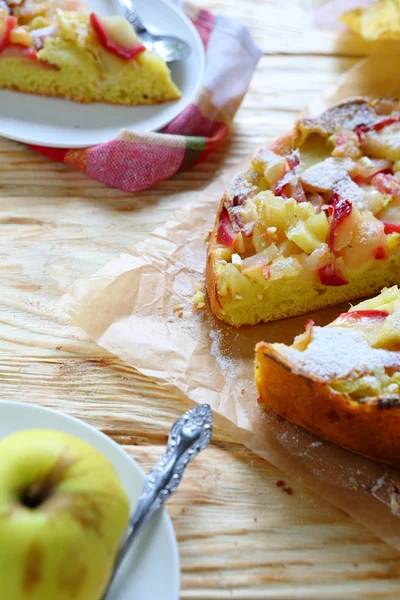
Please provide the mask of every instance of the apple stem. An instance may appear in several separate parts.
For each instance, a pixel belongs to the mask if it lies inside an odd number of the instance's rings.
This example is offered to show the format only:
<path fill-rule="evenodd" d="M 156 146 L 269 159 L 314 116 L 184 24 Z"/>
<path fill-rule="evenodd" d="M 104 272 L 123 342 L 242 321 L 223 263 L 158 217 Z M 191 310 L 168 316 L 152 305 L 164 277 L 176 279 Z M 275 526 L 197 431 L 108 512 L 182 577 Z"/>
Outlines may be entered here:
<path fill-rule="evenodd" d="M 49 495 L 49 490 L 44 488 L 42 484 L 35 483 L 23 492 L 21 499 L 22 504 L 27 508 L 34 509 L 39 507 L 46 500 Z"/>

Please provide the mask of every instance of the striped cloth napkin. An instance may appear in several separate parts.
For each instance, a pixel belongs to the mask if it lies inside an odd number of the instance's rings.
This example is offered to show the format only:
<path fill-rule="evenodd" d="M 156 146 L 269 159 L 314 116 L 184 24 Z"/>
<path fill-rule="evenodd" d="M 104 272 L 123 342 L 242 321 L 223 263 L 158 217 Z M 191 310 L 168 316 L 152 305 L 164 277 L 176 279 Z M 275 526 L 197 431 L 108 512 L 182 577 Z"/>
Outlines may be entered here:
<path fill-rule="evenodd" d="M 113 140 L 92 147 L 75 149 L 58 149 L 31 145 L 30 148 L 48 157 L 65 163 L 110 186 L 130 192 L 137 192 L 153 185 L 202 160 L 229 136 L 234 116 L 241 104 L 262 51 L 253 41 L 246 27 L 222 14 L 215 15 L 206 10 L 197 8 L 181 0 L 174 0 L 194 23 L 204 45 L 206 54 L 206 65 L 202 86 L 194 100 L 186 109 L 159 132 L 139 133 L 124 129 Z"/>

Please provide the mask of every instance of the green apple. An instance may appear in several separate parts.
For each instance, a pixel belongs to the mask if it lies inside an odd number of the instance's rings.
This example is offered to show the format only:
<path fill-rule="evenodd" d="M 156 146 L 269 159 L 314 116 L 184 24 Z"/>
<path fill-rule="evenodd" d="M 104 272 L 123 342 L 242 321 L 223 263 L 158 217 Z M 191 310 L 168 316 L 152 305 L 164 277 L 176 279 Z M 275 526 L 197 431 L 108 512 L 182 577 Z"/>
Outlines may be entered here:
<path fill-rule="evenodd" d="M 58 431 L 46 430 L 26 430 L 11 435 L 0 441 L 0 600 L 99 600 L 106 586 L 121 538 L 127 526 L 129 515 L 128 498 L 112 465 L 103 455 L 81 440 Z"/>

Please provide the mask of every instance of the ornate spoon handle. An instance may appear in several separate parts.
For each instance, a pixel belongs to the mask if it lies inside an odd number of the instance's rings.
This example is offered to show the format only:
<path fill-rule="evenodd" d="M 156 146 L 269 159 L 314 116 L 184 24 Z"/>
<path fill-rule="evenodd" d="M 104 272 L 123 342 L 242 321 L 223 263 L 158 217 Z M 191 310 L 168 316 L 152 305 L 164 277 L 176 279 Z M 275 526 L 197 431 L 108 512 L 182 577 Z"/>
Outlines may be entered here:
<path fill-rule="evenodd" d="M 137 33 L 140 34 L 147 31 L 147 30 L 141 18 L 138 13 L 134 4 L 133 0 L 117 0 L 117 1 L 125 15 L 127 19 L 131 24 Z"/>
<path fill-rule="evenodd" d="M 130 548 L 140 529 L 149 522 L 162 505 L 177 488 L 182 478 L 184 470 L 189 463 L 197 454 L 208 446 L 212 435 L 212 413 L 209 404 L 202 404 L 191 409 L 178 419 L 172 427 L 169 436 L 166 452 L 148 475 L 142 492 L 139 498 L 134 512 L 130 519 L 129 526 L 116 560 L 108 586 L 102 600 L 107 600 L 108 594 L 118 569 Z"/>
<path fill-rule="evenodd" d="M 131 8 L 127 9 L 126 12 L 126 17 L 127 19 L 131 24 L 135 30 L 139 35 L 147 31 L 147 30 L 144 24 L 136 10 L 132 2 L 130 2 Z"/>

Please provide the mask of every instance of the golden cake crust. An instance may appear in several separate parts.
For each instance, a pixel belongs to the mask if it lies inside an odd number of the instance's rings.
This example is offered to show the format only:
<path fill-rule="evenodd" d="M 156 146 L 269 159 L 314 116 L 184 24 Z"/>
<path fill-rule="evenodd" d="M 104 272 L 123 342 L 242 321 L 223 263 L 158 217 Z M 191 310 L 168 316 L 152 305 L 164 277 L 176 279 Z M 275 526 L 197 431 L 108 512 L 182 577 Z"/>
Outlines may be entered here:
<path fill-rule="evenodd" d="M 22 89 L 16 85 L 10 86 L 5 86 L 0 83 L 0 89 L 7 89 L 14 92 L 28 94 L 36 96 L 40 96 L 48 98 L 54 97 L 71 101 L 78 102 L 81 104 L 92 104 L 93 100 L 84 97 L 76 98 L 69 97 L 62 94 L 53 93 L 50 95 L 46 93 L 36 92 L 31 91 Z M 149 100 L 147 101 L 142 101 L 135 104 L 136 106 L 162 104 L 166 102 L 166 100 Z M 108 104 L 117 105 L 121 105 L 121 102 L 116 102 L 106 99 L 102 99 L 101 101 Z M 176 97 L 173 97 L 167 100 L 169 101 L 176 100 L 180 98 L 178 94 Z"/>
<path fill-rule="evenodd" d="M 262 342 L 256 346 L 255 378 L 259 396 L 258 401 L 260 405 L 269 408 L 290 421 L 342 447 L 378 461 L 400 465 L 400 400 L 399 396 L 370 398 L 365 402 L 356 401 L 347 394 L 334 391 L 329 384 L 302 370 L 271 344 Z"/>

